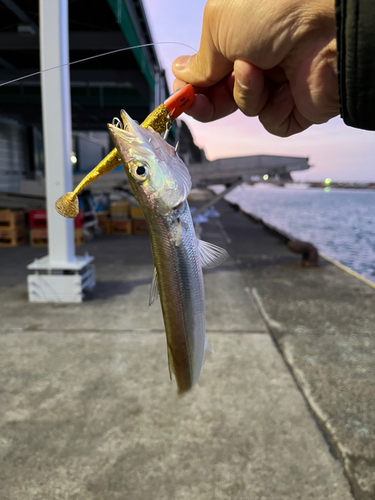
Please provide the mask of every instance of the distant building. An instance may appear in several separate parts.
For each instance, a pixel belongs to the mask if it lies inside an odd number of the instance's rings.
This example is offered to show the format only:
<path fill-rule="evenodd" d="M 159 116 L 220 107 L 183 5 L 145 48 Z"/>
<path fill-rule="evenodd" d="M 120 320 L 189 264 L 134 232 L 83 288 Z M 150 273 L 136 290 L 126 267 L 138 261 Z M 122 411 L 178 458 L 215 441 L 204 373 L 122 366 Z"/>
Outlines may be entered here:
<path fill-rule="evenodd" d="M 310 159 L 303 157 L 293 157 L 270 155 L 253 155 L 250 156 L 226 158 L 222 158 L 212 161 L 193 163 L 189 164 L 189 170 L 193 181 L 193 185 L 198 186 L 205 186 L 211 184 L 223 184 L 228 185 L 241 178 L 243 182 L 252 182 L 256 176 L 260 178 L 264 176 L 270 181 L 277 180 L 283 182 L 294 182 L 290 174 L 293 171 L 306 170 L 310 168 L 308 161 Z"/>

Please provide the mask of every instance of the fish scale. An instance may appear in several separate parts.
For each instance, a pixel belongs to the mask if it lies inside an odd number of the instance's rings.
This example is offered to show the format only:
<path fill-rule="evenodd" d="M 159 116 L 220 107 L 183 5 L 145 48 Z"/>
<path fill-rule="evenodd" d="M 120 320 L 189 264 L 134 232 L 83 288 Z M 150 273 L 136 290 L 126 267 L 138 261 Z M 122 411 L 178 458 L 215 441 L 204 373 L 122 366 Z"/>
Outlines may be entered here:
<path fill-rule="evenodd" d="M 196 383 L 200 372 L 197 368 L 202 366 L 203 362 L 205 335 L 205 303 L 203 277 L 193 224 L 188 203 L 184 202 L 180 210 L 167 219 L 152 211 L 146 209 L 145 214 L 150 230 L 150 236 L 153 256 L 158 278 L 159 291 L 167 339 L 167 344 L 172 353 L 173 370 L 175 374 L 179 392 L 184 392 Z M 173 235 L 177 217 L 182 225 L 182 235 L 181 244 L 177 246 L 173 244 Z"/>

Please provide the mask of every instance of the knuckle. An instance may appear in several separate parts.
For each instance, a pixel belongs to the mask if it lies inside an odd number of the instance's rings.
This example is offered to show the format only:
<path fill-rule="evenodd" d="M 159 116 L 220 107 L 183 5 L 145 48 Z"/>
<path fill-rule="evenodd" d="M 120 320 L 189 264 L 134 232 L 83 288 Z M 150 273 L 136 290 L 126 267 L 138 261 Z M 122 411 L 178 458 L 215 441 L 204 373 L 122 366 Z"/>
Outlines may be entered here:
<path fill-rule="evenodd" d="M 265 129 L 266 130 L 273 135 L 284 138 L 288 136 L 288 127 L 285 123 L 281 124 L 278 124 L 273 120 L 268 117 L 264 116 L 261 113 L 259 116 L 259 120 L 262 125 Z"/>
<path fill-rule="evenodd" d="M 235 97 L 235 101 L 237 105 L 242 112 L 244 114 L 249 117 L 257 116 L 261 110 L 261 103 L 256 99 L 254 99 L 247 93 L 236 92 Z"/>
<path fill-rule="evenodd" d="M 208 18 L 209 18 L 217 13 L 220 9 L 223 3 L 222 0 L 208 0 L 205 6 L 204 11 L 204 16 Z"/>

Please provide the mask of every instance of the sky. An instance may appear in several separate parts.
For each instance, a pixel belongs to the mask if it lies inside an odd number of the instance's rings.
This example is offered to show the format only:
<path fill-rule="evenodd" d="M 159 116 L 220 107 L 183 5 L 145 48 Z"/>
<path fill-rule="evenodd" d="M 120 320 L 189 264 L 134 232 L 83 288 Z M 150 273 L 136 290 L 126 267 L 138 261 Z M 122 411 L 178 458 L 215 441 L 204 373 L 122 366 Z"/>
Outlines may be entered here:
<path fill-rule="evenodd" d="M 188 125 L 198 146 L 204 149 L 208 159 L 213 160 L 217 158 L 263 154 L 308 157 L 312 168 L 307 171 L 293 174 L 294 179 L 298 181 L 319 181 L 329 177 L 334 181 L 342 181 L 375 182 L 375 133 L 347 127 L 339 116 L 322 125 L 316 125 L 301 133 L 288 138 L 280 138 L 272 135 L 265 131 L 257 118 L 248 118 L 239 111 L 229 116 L 211 123 L 200 123 L 185 114 L 182 118 Z M 171 92 L 174 78 L 171 70 L 172 60 L 181 55 L 192 55 L 194 51 L 177 43 L 184 43 L 198 50 L 199 45 L 205 0 L 143 0 L 154 42 L 174 42 L 174 44 L 162 44 L 155 46 L 159 59 L 166 72 L 169 88 Z"/>

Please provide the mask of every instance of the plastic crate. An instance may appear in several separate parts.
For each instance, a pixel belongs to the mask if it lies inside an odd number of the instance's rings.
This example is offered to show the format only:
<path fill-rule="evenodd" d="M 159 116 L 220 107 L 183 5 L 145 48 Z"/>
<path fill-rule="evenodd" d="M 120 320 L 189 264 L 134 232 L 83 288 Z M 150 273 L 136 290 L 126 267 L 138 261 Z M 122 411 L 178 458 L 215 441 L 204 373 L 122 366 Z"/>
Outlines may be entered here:
<path fill-rule="evenodd" d="M 0 227 L 0 247 L 14 247 L 19 245 L 25 243 L 25 231 L 23 227 L 9 229 L 9 228 Z"/>
<path fill-rule="evenodd" d="M 47 211 L 39 209 L 40 210 L 29 210 L 29 223 L 30 229 L 43 229 L 47 228 Z M 85 219 L 83 210 L 80 210 L 76 218 L 75 216 L 74 223 L 75 227 L 78 228 L 83 227 Z"/>
<path fill-rule="evenodd" d="M 141 218 L 139 219 L 144 219 L 144 214 L 141 208 L 140 207 L 132 206 L 130 210 L 131 216 L 131 218 L 136 219 Z"/>
<path fill-rule="evenodd" d="M 34 247 L 44 247 L 48 246 L 48 232 L 46 228 L 42 228 L 36 229 L 35 228 L 30 230 L 30 245 Z M 81 246 L 84 242 L 84 233 L 83 228 L 75 228 L 74 234 L 75 242 L 75 246 Z"/>
<path fill-rule="evenodd" d="M 31 229 L 42 229 L 47 227 L 47 212 L 48 211 L 39 209 L 40 210 L 30 210 L 29 213 L 29 225 Z"/>
<path fill-rule="evenodd" d="M 147 223 L 145 219 L 133 219 L 132 222 L 132 228 L 133 234 L 139 235 L 140 234 L 148 234 L 148 228 Z"/>
<path fill-rule="evenodd" d="M 13 211 L 9 209 L 0 210 L 0 229 L 13 229 L 18 228 L 25 229 L 25 216 L 23 210 L 17 210 Z"/>
<path fill-rule="evenodd" d="M 122 219 L 118 218 L 114 219 L 112 217 L 111 226 L 111 232 L 112 234 L 123 235 L 130 235 L 132 232 L 132 221 L 129 219 Z"/>
<path fill-rule="evenodd" d="M 127 201 L 119 201 L 111 204 L 110 209 L 111 216 L 112 215 L 119 216 L 127 216 L 129 215 L 130 203 Z"/>
<path fill-rule="evenodd" d="M 74 222 L 75 228 L 81 228 L 84 226 L 85 220 L 84 212 L 81 208 L 76 218 L 75 216 Z"/>

